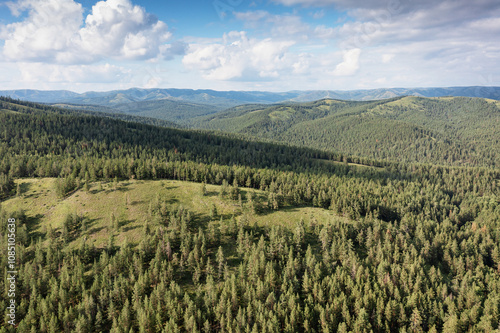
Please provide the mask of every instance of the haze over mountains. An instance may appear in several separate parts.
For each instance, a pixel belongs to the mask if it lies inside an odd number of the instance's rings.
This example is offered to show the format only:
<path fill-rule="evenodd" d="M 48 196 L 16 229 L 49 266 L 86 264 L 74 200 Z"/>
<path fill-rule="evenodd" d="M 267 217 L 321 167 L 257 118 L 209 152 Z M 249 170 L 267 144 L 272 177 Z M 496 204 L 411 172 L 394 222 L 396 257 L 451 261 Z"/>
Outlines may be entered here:
<path fill-rule="evenodd" d="M 44 103 L 57 103 L 88 104 L 113 107 L 128 103 L 146 101 L 169 100 L 180 102 L 203 104 L 221 107 L 230 107 L 243 104 L 254 103 L 274 103 L 288 101 L 307 102 L 327 98 L 347 100 L 357 100 L 362 101 L 383 99 L 408 95 L 426 97 L 458 96 L 469 97 L 479 97 L 500 100 L 500 87 L 472 86 L 468 87 L 418 88 L 387 88 L 360 90 L 323 90 L 276 92 L 250 91 L 227 91 L 180 89 L 149 89 L 133 88 L 125 90 L 116 90 L 104 92 L 91 92 L 79 93 L 63 90 L 46 91 L 38 90 L 6 90 L 0 91 L 0 96 L 10 96 L 11 98 Z"/>
<path fill-rule="evenodd" d="M 278 92 L 250 91 L 228 91 L 181 89 L 148 89 L 134 88 L 123 90 L 77 93 L 64 90 L 45 91 L 39 90 L 8 90 L 0 91 L 0 95 L 27 101 L 52 104 L 60 107 L 93 111 L 124 114 L 135 116 L 148 117 L 184 124 L 193 118 L 207 116 L 237 106 L 245 104 L 271 104 L 287 102 L 311 102 L 327 98 L 332 99 L 363 101 L 378 100 L 403 96 L 433 97 L 452 96 L 477 97 L 500 100 L 500 87 L 489 87 L 473 86 L 471 87 L 424 88 L 392 88 L 344 91 L 322 90 Z"/>

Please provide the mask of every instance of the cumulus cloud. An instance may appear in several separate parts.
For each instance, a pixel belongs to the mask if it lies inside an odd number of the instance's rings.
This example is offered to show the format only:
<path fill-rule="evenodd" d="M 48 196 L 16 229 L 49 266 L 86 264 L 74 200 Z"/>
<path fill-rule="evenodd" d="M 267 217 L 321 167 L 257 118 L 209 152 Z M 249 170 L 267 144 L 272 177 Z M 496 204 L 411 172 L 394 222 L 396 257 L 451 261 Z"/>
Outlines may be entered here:
<path fill-rule="evenodd" d="M 0 37 L 5 40 L 3 51 L 6 60 L 45 61 L 64 62 L 72 51 L 74 44 L 75 33 L 80 28 L 83 10 L 81 5 L 71 0 L 53 0 L 49 1 L 31 0 L 23 0 L 16 3 L 11 3 L 9 6 L 14 15 L 18 15 L 27 10 L 29 11 L 28 17 L 24 21 L 14 23 L 1 27 Z M 81 54 L 75 56 L 81 57 Z"/>
<path fill-rule="evenodd" d="M 333 73 L 336 76 L 349 76 L 355 74 L 359 67 L 359 58 L 361 53 L 361 49 L 351 49 L 353 50 L 346 51 L 343 56 L 343 61 L 337 65 Z"/>
<path fill-rule="evenodd" d="M 297 41 L 308 41 L 317 38 L 325 40 L 326 39 L 330 39 L 338 34 L 336 29 L 322 25 L 312 26 L 304 22 L 301 16 L 293 14 L 287 14 L 277 15 L 261 10 L 256 11 L 238 12 L 234 12 L 234 16 L 239 20 L 244 22 L 246 28 L 254 29 L 274 38 L 292 38 Z M 313 15 L 319 18 L 325 14 L 323 10 Z"/>
<path fill-rule="evenodd" d="M 148 13 L 141 7 L 132 5 L 129 0 L 109 0 L 105 1 L 101 1 L 92 7 L 92 13 L 88 15 L 85 21 L 85 27 L 80 30 L 79 34 L 82 44 L 84 50 L 98 57 L 104 55 L 125 59 L 147 59 L 156 57 L 161 51 L 161 47 L 171 36 L 166 24 L 158 19 L 153 15 Z"/>
<path fill-rule="evenodd" d="M 56 63 L 63 64 L 78 64 L 95 62 L 106 58 L 132 60 L 160 58 L 172 48 L 165 43 L 170 39 L 171 35 L 166 24 L 153 15 L 146 12 L 144 8 L 134 5 L 128 0 L 113 0 L 99 1 L 93 6 L 90 14 L 83 21 L 83 10 L 81 5 L 72 0 L 22 0 L 9 5 L 12 13 L 17 15 L 28 10 L 28 15 L 23 21 L 10 24 L 1 27 L 0 37 L 5 40 L 3 54 L 6 60 Z"/>
<path fill-rule="evenodd" d="M 232 32 L 225 34 L 221 42 L 209 44 L 195 44 L 190 46 L 188 53 L 183 57 L 183 65 L 189 69 L 199 70 L 202 74 L 204 78 L 212 80 L 226 80 L 243 78 L 246 79 L 256 79 L 271 78 L 279 76 L 280 71 L 291 68 L 293 65 L 292 61 L 287 56 L 287 50 L 295 43 L 291 41 L 275 41 L 269 38 L 261 40 L 247 37 L 245 32 Z"/>
<path fill-rule="evenodd" d="M 129 70 L 119 66 L 109 64 L 89 65 L 63 65 L 39 63 L 18 63 L 18 68 L 21 74 L 22 80 L 26 83 L 48 82 L 51 83 L 114 83 L 126 79 L 130 73 Z"/>

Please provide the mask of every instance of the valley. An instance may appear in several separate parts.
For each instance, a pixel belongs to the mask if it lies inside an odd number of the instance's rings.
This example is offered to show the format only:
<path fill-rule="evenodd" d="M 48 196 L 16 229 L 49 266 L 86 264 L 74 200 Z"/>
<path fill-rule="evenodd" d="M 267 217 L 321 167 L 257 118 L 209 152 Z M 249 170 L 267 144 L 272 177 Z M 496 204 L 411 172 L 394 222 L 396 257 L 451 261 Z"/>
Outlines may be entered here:
<path fill-rule="evenodd" d="M 309 102 L 254 103 L 210 110 L 185 104 L 176 119 L 162 120 L 158 114 L 171 112 L 152 101 L 150 119 L 140 111 L 123 113 L 96 105 L 70 106 L 61 101 L 56 106 L 1 97 L 0 104 L 0 219 L 16 221 L 16 316 L 19 321 L 14 329 L 2 318 L 0 332 L 217 332 L 221 331 L 312 332 L 453 332 L 468 331 L 493 332 L 500 329 L 500 184 L 498 121 L 500 115 L 498 101 L 466 97 L 425 98 L 408 96 L 372 101 L 322 99 Z M 8 249 L 2 245 L 0 264 L 7 267 Z M 3 228 L 0 236 L 6 243 L 10 236 Z M 1 279 L 0 288 L 7 291 L 7 280 Z M 6 307 L 6 298 L 0 298 L 0 307 Z"/>

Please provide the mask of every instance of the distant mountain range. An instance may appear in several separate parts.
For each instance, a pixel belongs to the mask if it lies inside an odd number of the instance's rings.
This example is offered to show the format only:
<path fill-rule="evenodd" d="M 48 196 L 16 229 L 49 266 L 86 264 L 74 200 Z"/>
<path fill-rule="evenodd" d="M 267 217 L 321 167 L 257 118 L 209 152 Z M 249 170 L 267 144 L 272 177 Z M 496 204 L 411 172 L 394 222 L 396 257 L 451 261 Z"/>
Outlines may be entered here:
<path fill-rule="evenodd" d="M 500 87 L 472 86 L 468 87 L 420 88 L 386 88 L 362 90 L 352 90 L 348 91 L 334 90 L 292 91 L 279 93 L 273 92 L 251 91 L 227 91 L 180 89 L 147 89 L 133 88 L 126 90 L 118 90 L 103 92 L 92 92 L 78 93 L 62 90 L 47 91 L 37 90 L 6 90 L 0 91 L 0 95 L 18 99 L 44 103 L 56 103 L 89 104 L 104 106 L 115 106 L 121 104 L 133 102 L 161 100 L 165 99 L 175 101 L 229 107 L 243 104 L 256 103 L 275 103 L 287 101 L 307 102 L 326 98 L 363 101 L 370 100 L 376 100 L 408 95 L 426 97 L 458 96 L 469 97 L 479 97 L 500 100 Z"/>
<path fill-rule="evenodd" d="M 360 101 L 378 100 L 402 96 L 435 97 L 452 96 L 477 97 L 500 100 L 500 87 L 470 86 L 472 87 L 420 88 L 389 88 L 344 91 L 336 90 L 295 91 L 283 92 L 243 91 L 225 91 L 182 89 L 147 89 L 133 88 L 126 90 L 118 90 L 103 92 L 92 92 L 78 93 L 62 90 L 47 91 L 37 90 L 8 90 L 0 91 L 0 96 L 8 96 L 15 99 L 42 103 L 53 104 L 68 108 L 82 108 L 110 113 L 120 113 L 154 118 L 182 123 L 191 118 L 210 115 L 229 108 L 245 104 L 271 104 L 287 102 L 309 102 L 327 98 L 332 99 Z"/>
<path fill-rule="evenodd" d="M 500 100 L 500 87 L 471 86 L 469 87 L 455 87 L 433 88 L 386 88 L 363 90 L 341 91 L 333 91 L 329 90 L 319 91 L 311 91 L 299 92 L 299 95 L 290 100 L 300 102 L 308 102 L 326 98 L 346 100 L 363 101 L 379 100 L 403 96 L 434 97 L 442 97 L 446 96 L 461 97 L 477 97 L 498 100 Z"/>
<path fill-rule="evenodd" d="M 230 107 L 242 104 L 253 103 L 273 103 L 291 100 L 302 95 L 305 92 L 288 92 L 282 93 L 251 91 L 226 91 L 204 90 L 180 89 L 148 89 L 133 88 L 126 90 L 117 90 L 105 92 L 86 92 L 80 94 L 68 91 L 13 90 L 0 91 L 0 96 L 8 96 L 12 98 L 42 103 L 55 103 L 88 104 L 111 107 L 128 103 L 146 101 L 169 100 L 171 101 L 193 103 L 223 107 Z"/>

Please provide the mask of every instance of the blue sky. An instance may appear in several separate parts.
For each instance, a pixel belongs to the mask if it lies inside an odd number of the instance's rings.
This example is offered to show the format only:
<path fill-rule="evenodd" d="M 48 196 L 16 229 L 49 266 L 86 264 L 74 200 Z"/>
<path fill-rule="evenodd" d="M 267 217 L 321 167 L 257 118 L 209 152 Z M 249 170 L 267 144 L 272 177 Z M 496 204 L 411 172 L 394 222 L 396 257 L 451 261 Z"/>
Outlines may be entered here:
<path fill-rule="evenodd" d="M 344 90 L 389 87 L 426 87 L 475 85 L 500 86 L 500 3 L 496 0 L 445 0 L 441 1 L 381 0 L 222 0 L 161 1 L 117 0 L 96 1 L 54 0 L 13 0 L 0 3 L 0 89 L 65 89 L 79 92 L 133 88 L 183 88 L 229 90 L 261 90 L 278 91 L 323 89 L 328 90 Z"/>

